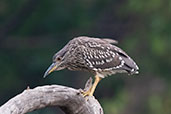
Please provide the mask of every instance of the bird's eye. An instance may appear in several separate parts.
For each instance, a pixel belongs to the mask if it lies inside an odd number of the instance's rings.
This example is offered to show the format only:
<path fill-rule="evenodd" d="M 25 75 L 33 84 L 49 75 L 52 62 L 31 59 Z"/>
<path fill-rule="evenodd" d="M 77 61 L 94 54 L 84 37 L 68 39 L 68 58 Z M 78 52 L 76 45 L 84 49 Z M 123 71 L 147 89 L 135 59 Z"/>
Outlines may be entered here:
<path fill-rule="evenodd" d="M 58 56 L 57 61 L 61 61 L 61 57 L 59 57 Z"/>

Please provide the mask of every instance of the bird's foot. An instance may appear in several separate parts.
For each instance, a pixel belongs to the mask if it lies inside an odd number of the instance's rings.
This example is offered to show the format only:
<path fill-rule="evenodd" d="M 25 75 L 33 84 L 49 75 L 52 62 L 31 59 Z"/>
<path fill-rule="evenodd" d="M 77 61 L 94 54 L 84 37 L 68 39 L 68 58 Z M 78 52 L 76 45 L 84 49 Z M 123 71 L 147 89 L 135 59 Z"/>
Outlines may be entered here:
<path fill-rule="evenodd" d="M 93 96 L 92 87 L 92 79 L 91 76 L 87 82 L 86 82 L 84 90 L 81 90 L 81 93 L 84 97 L 89 96 Z"/>
<path fill-rule="evenodd" d="M 83 96 L 84 97 L 89 96 L 93 96 L 93 92 L 91 91 L 91 87 L 88 91 L 83 91 L 82 89 L 81 93 Z"/>
<path fill-rule="evenodd" d="M 101 79 L 100 77 L 96 75 L 95 78 L 95 80 L 93 84 L 92 83 L 92 78 L 90 78 L 87 82 L 85 86 L 85 89 L 81 91 L 81 93 L 84 97 L 89 96 L 93 96 L 93 94 L 97 85 Z"/>

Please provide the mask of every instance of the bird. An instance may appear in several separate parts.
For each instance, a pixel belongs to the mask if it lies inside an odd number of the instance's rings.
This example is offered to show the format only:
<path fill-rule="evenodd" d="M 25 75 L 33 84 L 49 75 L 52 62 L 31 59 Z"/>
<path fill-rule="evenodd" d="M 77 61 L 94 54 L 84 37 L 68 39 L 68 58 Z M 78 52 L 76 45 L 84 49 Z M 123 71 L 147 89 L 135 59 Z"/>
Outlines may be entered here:
<path fill-rule="evenodd" d="M 44 78 L 52 72 L 54 71 L 58 71 L 64 69 L 72 70 L 77 71 L 86 71 L 92 73 L 95 77 L 94 83 L 92 85 L 88 90 L 82 92 L 83 96 L 93 96 L 95 90 L 97 85 L 102 79 L 114 74 L 119 73 L 126 73 L 130 75 L 137 74 L 139 73 L 139 68 L 132 58 L 124 51 L 120 48 L 116 46 L 117 42 L 118 41 L 108 38 L 97 38 L 85 36 L 80 36 L 74 38 L 67 43 L 64 47 L 53 56 L 53 61 L 49 68 L 48 68 L 44 74 Z"/>

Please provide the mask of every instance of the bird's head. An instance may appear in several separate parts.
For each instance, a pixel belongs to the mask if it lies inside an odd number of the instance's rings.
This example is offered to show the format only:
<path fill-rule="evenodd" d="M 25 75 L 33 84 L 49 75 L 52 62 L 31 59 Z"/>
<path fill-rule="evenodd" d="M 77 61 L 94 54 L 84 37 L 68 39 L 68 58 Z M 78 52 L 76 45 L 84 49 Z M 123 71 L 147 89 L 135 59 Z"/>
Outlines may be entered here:
<path fill-rule="evenodd" d="M 53 62 L 46 71 L 43 77 L 45 78 L 47 75 L 54 71 L 62 70 L 62 69 L 66 68 L 65 62 L 65 58 L 67 51 L 65 46 L 63 49 L 62 49 L 53 56 Z"/>

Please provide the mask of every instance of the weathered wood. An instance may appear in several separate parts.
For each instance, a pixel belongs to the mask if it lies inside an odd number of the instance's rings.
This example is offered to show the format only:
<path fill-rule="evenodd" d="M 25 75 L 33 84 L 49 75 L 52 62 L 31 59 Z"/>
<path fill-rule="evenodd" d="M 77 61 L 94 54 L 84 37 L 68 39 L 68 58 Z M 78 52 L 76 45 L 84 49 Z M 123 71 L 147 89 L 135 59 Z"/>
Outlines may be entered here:
<path fill-rule="evenodd" d="M 37 87 L 33 89 L 27 89 L 25 90 L 20 94 L 11 99 L 6 103 L 0 107 L 0 114 L 22 114 L 26 113 L 39 109 L 51 106 L 57 106 L 61 108 L 66 114 L 103 114 L 103 110 L 99 103 L 93 96 L 84 98 L 80 92 L 80 90 L 75 89 L 68 87 L 57 85 L 49 85 L 45 86 Z"/>

